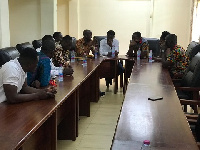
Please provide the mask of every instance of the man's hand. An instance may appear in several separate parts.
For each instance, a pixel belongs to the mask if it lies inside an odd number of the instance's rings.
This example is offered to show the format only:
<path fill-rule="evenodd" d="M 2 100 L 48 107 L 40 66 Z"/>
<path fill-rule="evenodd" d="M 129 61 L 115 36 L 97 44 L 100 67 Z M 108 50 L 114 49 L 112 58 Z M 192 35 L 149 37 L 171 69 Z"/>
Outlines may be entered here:
<path fill-rule="evenodd" d="M 36 93 L 38 97 L 38 99 L 43 100 L 43 99 L 54 98 L 55 96 L 56 95 L 50 92 L 45 91 L 47 90 L 41 90 Z"/>
<path fill-rule="evenodd" d="M 49 86 L 49 87 L 45 89 L 45 91 L 51 93 L 56 94 L 57 93 L 57 89 L 53 86 Z"/>
<path fill-rule="evenodd" d="M 133 46 L 138 44 L 133 40 L 130 40 L 130 46 Z"/>
<path fill-rule="evenodd" d="M 112 46 L 113 40 L 112 39 L 108 39 L 107 42 L 107 43 L 111 48 Z"/>
<path fill-rule="evenodd" d="M 110 57 L 112 56 L 112 52 L 108 52 L 107 56 Z"/>
<path fill-rule="evenodd" d="M 119 52 L 115 51 L 115 56 L 118 56 Z"/>

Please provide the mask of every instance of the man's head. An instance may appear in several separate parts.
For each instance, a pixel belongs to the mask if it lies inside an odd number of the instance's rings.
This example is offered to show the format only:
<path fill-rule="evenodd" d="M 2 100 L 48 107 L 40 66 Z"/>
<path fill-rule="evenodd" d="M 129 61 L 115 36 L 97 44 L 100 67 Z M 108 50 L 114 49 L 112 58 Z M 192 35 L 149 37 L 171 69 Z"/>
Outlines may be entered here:
<path fill-rule="evenodd" d="M 166 36 L 165 41 L 166 39 L 165 43 L 166 47 L 171 49 L 172 50 L 173 49 L 176 44 L 177 46 L 177 36 L 174 34 L 170 34 Z"/>
<path fill-rule="evenodd" d="M 47 40 L 42 43 L 41 52 L 42 52 L 50 58 L 52 58 L 53 54 L 53 52 L 55 49 L 55 41 L 49 40 Z"/>
<path fill-rule="evenodd" d="M 38 61 L 38 57 L 37 53 L 35 49 L 31 48 L 28 47 L 28 48 L 23 49 L 20 54 L 19 59 L 19 61 L 22 67 L 25 72 L 34 72 L 37 66 Z"/>
<path fill-rule="evenodd" d="M 109 30 L 107 33 L 107 39 L 109 40 L 113 40 L 115 37 L 115 32 L 113 30 Z"/>
<path fill-rule="evenodd" d="M 92 36 L 92 32 L 89 30 L 84 30 L 83 33 L 83 37 L 85 41 L 86 42 L 92 41 L 91 40 Z"/>
<path fill-rule="evenodd" d="M 139 32 L 134 32 L 132 36 L 132 40 L 136 42 L 138 45 L 140 43 L 141 39 L 141 33 Z"/>
<path fill-rule="evenodd" d="M 32 44 L 35 49 L 42 47 L 41 46 L 41 42 L 36 41 L 38 40 L 33 40 L 35 41 L 32 41 Z"/>
<path fill-rule="evenodd" d="M 61 45 L 64 50 L 70 50 L 72 45 L 72 37 L 69 36 L 69 35 L 65 35 L 67 36 L 64 36 L 61 42 Z"/>
<path fill-rule="evenodd" d="M 170 34 L 168 31 L 163 31 L 161 36 L 160 37 L 160 44 L 163 44 L 165 41 L 166 36 Z"/>
<path fill-rule="evenodd" d="M 54 32 L 53 37 L 54 38 L 56 42 L 60 42 L 61 41 L 63 37 L 61 32 Z"/>
<path fill-rule="evenodd" d="M 50 35 L 45 35 L 42 39 L 42 43 L 47 40 L 55 41 L 53 37 Z"/>

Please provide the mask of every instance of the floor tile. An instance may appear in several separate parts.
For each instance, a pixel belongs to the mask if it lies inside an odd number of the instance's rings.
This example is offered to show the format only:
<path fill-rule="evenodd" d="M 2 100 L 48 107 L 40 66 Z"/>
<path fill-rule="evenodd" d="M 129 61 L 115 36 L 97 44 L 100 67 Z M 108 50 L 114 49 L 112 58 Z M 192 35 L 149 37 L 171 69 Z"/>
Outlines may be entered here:
<path fill-rule="evenodd" d="M 105 149 L 109 150 L 111 146 L 112 142 L 112 138 L 113 136 L 96 135 L 95 135 L 84 135 L 83 139 L 80 144 L 79 147 L 80 148 L 88 148 L 99 149 L 97 148 Z"/>
<path fill-rule="evenodd" d="M 85 136 L 86 134 L 93 135 L 106 135 L 104 136 L 108 135 L 113 136 L 115 131 L 115 127 L 117 126 L 113 125 L 113 126 L 109 124 L 110 125 L 104 124 L 92 124 L 94 123 L 90 124 L 86 132 L 85 131 Z"/>

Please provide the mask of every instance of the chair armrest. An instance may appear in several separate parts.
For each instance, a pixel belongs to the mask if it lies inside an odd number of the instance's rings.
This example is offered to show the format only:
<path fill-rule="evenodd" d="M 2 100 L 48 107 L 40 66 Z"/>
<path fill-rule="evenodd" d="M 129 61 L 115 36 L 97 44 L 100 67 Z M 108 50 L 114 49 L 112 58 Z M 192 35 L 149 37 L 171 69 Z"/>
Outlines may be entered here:
<path fill-rule="evenodd" d="M 191 125 L 196 125 L 197 121 L 196 119 L 187 119 L 188 123 Z"/>
<path fill-rule="evenodd" d="M 180 83 L 181 81 L 181 79 L 172 79 L 172 82 L 175 83 Z"/>
<path fill-rule="evenodd" d="M 197 142 L 197 146 L 199 147 L 200 150 L 200 142 Z"/>
<path fill-rule="evenodd" d="M 200 101 L 198 100 L 190 100 L 180 99 L 180 103 L 183 105 L 200 105 Z"/>
<path fill-rule="evenodd" d="M 176 90 L 191 91 L 200 91 L 200 88 L 198 87 L 175 87 Z"/>
<path fill-rule="evenodd" d="M 198 114 L 189 114 L 185 113 L 186 118 L 189 119 L 197 120 L 198 118 Z"/>

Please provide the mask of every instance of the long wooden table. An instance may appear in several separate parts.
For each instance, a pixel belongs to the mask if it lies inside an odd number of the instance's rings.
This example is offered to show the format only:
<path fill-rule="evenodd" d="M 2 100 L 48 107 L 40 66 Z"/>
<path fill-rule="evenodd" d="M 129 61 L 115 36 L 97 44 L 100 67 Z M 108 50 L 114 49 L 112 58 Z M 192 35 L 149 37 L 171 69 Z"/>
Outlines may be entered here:
<path fill-rule="evenodd" d="M 55 99 L 42 100 L 38 101 L 34 101 L 18 104 L 14 104 L 10 105 L 5 102 L 0 104 L 0 149 L 5 150 L 15 149 L 32 150 L 38 149 L 45 150 L 43 149 L 54 150 L 57 148 L 57 139 L 68 139 L 75 140 L 78 135 L 78 119 L 79 115 L 90 116 L 90 101 L 94 101 L 97 102 L 99 97 L 99 86 L 98 67 L 103 60 L 104 59 L 100 58 L 96 60 L 88 60 L 88 65 L 85 67 L 82 66 L 82 62 L 76 62 L 71 64 L 74 70 L 73 76 L 68 76 L 64 77 L 64 81 L 58 83 L 58 91 L 56 95 Z"/>
<path fill-rule="evenodd" d="M 99 67 L 103 61 L 108 58 L 99 58 L 94 60 L 88 59 L 87 66 L 83 67 L 81 61 L 77 61 L 71 64 L 74 70 L 73 76 L 65 76 L 63 82 L 58 82 L 57 93 L 54 99 L 42 100 L 34 101 L 23 103 L 10 105 L 5 102 L 0 104 L 0 149 L 5 150 L 15 149 L 26 150 L 45 150 L 57 150 L 57 138 L 64 140 L 70 139 L 71 140 L 75 140 L 78 135 L 78 124 L 79 116 L 83 115 L 90 117 L 90 102 L 98 102 L 99 98 Z M 112 61 L 117 61 L 120 57 L 112 58 Z M 115 66 L 114 66 L 116 71 L 116 64 Z"/>
<path fill-rule="evenodd" d="M 150 140 L 152 150 L 167 150 L 171 149 L 178 150 L 198 150 L 195 140 L 192 134 L 176 93 L 168 71 L 168 70 L 162 68 L 161 63 L 149 63 L 145 60 L 140 60 L 142 61 L 137 61 L 134 67 L 127 90 L 116 130 L 116 132 L 113 139 L 112 150 L 121 150 L 140 149 L 144 140 Z M 163 100 L 153 101 L 148 100 L 149 97 L 153 97 L 155 96 L 159 96 L 163 97 Z"/>

